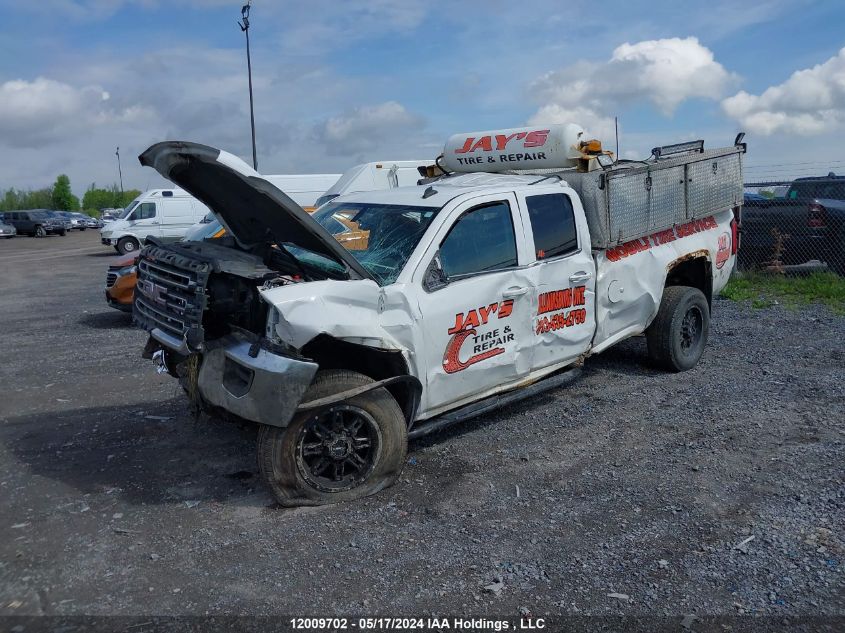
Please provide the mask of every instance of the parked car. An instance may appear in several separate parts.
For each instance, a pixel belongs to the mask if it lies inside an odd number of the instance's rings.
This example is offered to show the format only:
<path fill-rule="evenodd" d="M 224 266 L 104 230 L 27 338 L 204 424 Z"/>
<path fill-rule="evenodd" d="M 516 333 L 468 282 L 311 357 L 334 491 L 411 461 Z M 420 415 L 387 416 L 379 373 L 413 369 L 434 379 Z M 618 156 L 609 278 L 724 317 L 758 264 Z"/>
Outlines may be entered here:
<path fill-rule="evenodd" d="M 85 230 L 86 227 L 83 220 L 79 219 L 81 214 L 75 212 L 65 211 L 56 211 L 55 214 L 64 219 L 68 226 L 68 230 Z"/>
<path fill-rule="evenodd" d="M 139 253 L 137 251 L 120 256 L 108 266 L 105 293 L 105 297 L 109 306 L 125 312 L 131 312 L 137 276 L 137 261 Z"/>
<path fill-rule="evenodd" d="M 36 237 L 42 237 L 54 234 L 65 235 L 67 231 L 67 226 L 64 220 L 51 214 L 50 210 L 40 209 L 31 210 L 11 211 L 4 213 L 7 223 L 15 227 L 19 234 L 24 234 Z"/>
<path fill-rule="evenodd" d="M 829 268 L 840 274 L 845 274 L 845 176 L 839 176 L 831 172 L 827 176 L 798 178 L 790 184 L 785 197 L 772 199 L 746 194 L 742 214 L 742 248 L 740 252 L 740 266 L 745 267 L 772 265 L 784 266 L 799 265 L 815 260 L 826 263 Z"/>
<path fill-rule="evenodd" d="M 66 212 L 51 210 L 45 212 L 53 217 L 60 223 L 64 226 L 66 233 L 73 229 L 73 225 L 71 219 L 65 215 Z"/>
<path fill-rule="evenodd" d="M 9 239 L 17 235 L 17 229 L 12 225 L 5 222 L 5 218 L 1 212 L 0 215 L 0 238 Z"/>
<path fill-rule="evenodd" d="M 103 223 L 100 219 L 89 216 L 84 214 L 80 214 L 84 217 L 85 228 L 89 228 L 98 229 L 103 227 Z"/>

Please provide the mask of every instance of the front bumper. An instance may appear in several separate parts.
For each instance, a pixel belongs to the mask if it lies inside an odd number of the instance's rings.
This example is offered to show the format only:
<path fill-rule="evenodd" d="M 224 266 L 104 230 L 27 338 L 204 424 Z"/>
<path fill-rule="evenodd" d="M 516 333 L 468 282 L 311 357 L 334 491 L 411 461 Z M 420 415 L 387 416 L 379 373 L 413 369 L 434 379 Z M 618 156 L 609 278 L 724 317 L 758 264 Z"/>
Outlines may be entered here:
<path fill-rule="evenodd" d="M 130 273 L 123 275 L 118 275 L 114 270 L 109 270 L 109 276 L 114 275 L 114 281 L 105 289 L 106 299 L 109 305 L 113 307 L 124 311 L 131 312 L 133 305 L 134 295 L 137 279 L 137 273 Z"/>
<path fill-rule="evenodd" d="M 217 340 L 206 343 L 206 350 L 202 356 L 198 379 L 198 387 L 201 397 L 207 404 L 221 408 L 241 418 L 263 424 L 280 427 L 287 427 L 319 367 L 316 363 L 280 355 L 262 347 L 256 348 L 245 335 L 234 333 Z M 153 331 L 152 337 L 165 344 Z"/>
<path fill-rule="evenodd" d="M 105 296 L 107 303 L 110 307 L 114 308 L 123 312 L 130 313 L 132 312 L 132 303 L 121 303 L 112 298 L 109 294 L 108 288 L 105 292 Z"/>
<path fill-rule="evenodd" d="M 104 245 L 111 246 L 117 243 L 117 240 L 114 240 L 110 238 L 105 237 L 101 237 L 101 243 Z"/>

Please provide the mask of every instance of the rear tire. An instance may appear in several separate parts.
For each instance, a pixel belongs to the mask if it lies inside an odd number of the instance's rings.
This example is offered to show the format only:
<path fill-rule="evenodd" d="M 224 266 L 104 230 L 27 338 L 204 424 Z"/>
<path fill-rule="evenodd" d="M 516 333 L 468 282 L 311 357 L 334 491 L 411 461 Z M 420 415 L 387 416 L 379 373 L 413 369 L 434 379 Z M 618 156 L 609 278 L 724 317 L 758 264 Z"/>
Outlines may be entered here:
<path fill-rule="evenodd" d="M 124 254 L 124 255 L 131 252 L 136 252 L 140 246 L 137 240 L 133 237 L 124 237 L 119 240 L 116 247 L 119 253 Z"/>
<path fill-rule="evenodd" d="M 43 226 L 38 225 L 40 226 L 36 226 L 34 233 L 34 236 L 40 238 L 46 237 L 47 233 Z"/>
<path fill-rule="evenodd" d="M 679 372 L 689 370 L 697 364 L 703 354 L 709 333 L 710 319 L 710 310 L 705 296 L 699 289 L 685 286 L 669 286 L 664 289 L 660 307 L 657 316 L 646 331 L 649 359 L 657 366 L 668 371 Z"/>
<path fill-rule="evenodd" d="M 286 429 L 262 424 L 258 438 L 258 453 L 259 471 L 276 499 L 282 506 L 322 505 L 353 500 L 374 494 L 396 482 L 403 468 L 407 451 L 407 426 L 400 406 L 386 389 L 380 388 L 318 410 L 297 414 Z M 303 398 L 305 402 L 372 383 L 372 379 L 355 372 L 344 370 L 325 370 L 318 373 Z"/>
<path fill-rule="evenodd" d="M 61 236 L 65 236 L 67 234 L 67 230 L 61 230 L 57 233 Z"/>

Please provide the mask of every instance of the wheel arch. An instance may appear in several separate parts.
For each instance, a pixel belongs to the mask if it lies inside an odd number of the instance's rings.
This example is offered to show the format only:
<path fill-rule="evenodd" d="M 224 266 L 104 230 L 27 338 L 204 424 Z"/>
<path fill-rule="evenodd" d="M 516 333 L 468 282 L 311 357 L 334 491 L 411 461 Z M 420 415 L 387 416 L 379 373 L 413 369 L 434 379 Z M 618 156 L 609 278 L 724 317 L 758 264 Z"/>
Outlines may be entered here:
<path fill-rule="evenodd" d="M 709 252 L 705 250 L 698 250 L 687 254 L 672 261 L 667 267 L 667 272 L 664 287 L 677 286 L 687 286 L 699 289 L 707 299 L 708 307 L 712 307 L 713 283 L 712 264 Z"/>
<path fill-rule="evenodd" d="M 378 382 L 388 381 L 374 388 L 383 386 L 396 400 L 403 412 L 408 426 L 412 424 L 419 406 L 422 389 L 420 381 L 409 373 L 408 365 L 401 351 L 376 348 L 366 345 L 342 340 L 327 334 L 320 334 L 303 346 L 300 351 L 303 356 L 316 362 L 320 369 L 344 369 L 360 373 Z"/>

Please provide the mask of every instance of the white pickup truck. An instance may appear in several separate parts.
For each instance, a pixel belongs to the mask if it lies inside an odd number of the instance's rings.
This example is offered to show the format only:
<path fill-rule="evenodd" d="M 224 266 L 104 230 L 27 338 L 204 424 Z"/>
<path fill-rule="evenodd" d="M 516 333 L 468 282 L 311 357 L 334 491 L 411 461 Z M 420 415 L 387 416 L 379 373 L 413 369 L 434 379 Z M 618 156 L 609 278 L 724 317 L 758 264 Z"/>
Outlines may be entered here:
<path fill-rule="evenodd" d="M 415 186 L 341 196 L 310 215 L 241 160 L 217 149 L 186 142 L 163 142 L 150 147 L 139 159 L 205 203 L 227 228 L 227 237 L 211 241 L 167 244 L 151 239 L 140 255 L 134 318 L 151 335 L 144 354 L 180 380 L 191 400 L 209 412 L 221 411 L 259 424 L 258 453 L 260 473 L 280 503 L 287 505 L 322 504 L 369 495 L 396 482 L 404 463 L 409 439 L 571 380 L 583 359 L 631 336 L 645 333 L 651 360 L 670 371 L 690 370 L 702 356 L 709 332 L 711 299 L 727 282 L 735 263 L 744 145 L 704 151 L 702 142 L 655 149 L 649 161 L 617 162 L 594 141 L 585 142 L 575 126 L 546 126 L 460 135 L 449 140 L 438 163 L 446 173 Z M 541 173 L 496 173 L 506 169 Z"/>

